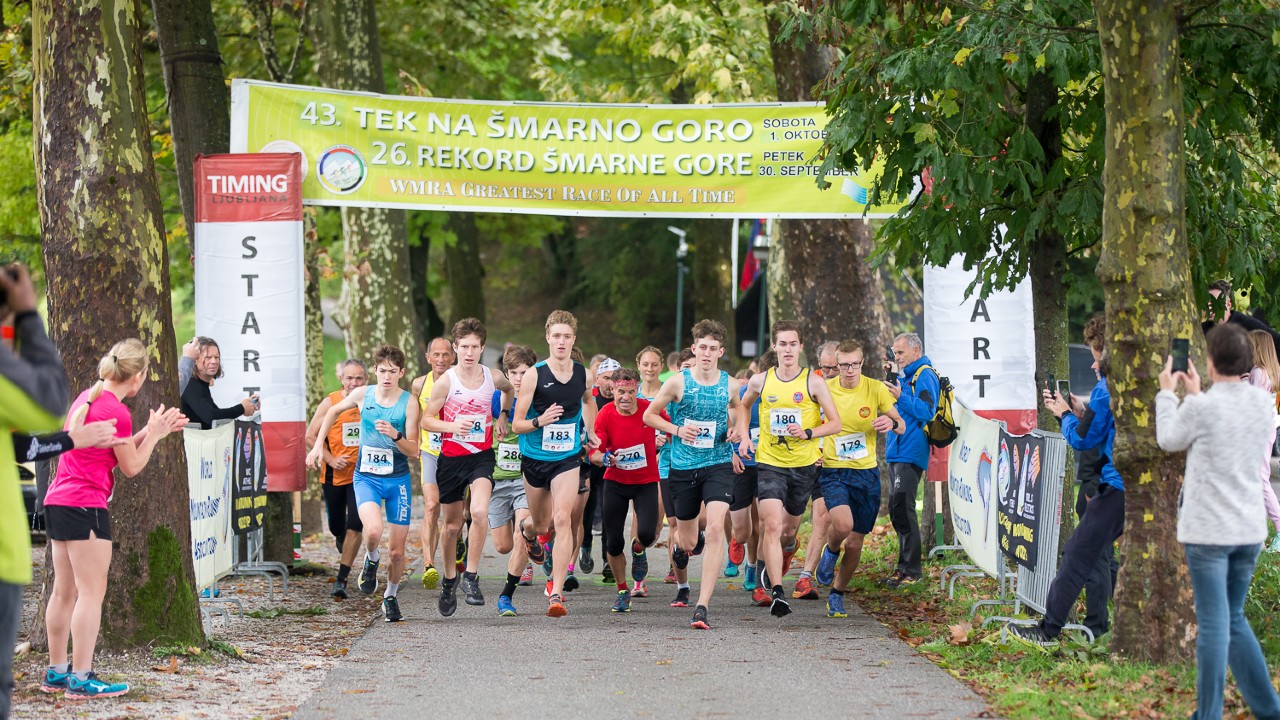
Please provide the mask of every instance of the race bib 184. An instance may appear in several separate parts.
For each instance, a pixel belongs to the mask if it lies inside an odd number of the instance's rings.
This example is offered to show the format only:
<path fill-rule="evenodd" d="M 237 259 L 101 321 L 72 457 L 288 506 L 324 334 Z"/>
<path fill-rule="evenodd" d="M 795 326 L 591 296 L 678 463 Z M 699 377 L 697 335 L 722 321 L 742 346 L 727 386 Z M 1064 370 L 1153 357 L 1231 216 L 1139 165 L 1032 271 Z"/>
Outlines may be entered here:
<path fill-rule="evenodd" d="M 364 474 L 379 475 L 388 475 L 392 473 L 393 465 L 392 450 L 381 448 L 366 447 L 361 447 L 361 453 L 359 471 Z"/>

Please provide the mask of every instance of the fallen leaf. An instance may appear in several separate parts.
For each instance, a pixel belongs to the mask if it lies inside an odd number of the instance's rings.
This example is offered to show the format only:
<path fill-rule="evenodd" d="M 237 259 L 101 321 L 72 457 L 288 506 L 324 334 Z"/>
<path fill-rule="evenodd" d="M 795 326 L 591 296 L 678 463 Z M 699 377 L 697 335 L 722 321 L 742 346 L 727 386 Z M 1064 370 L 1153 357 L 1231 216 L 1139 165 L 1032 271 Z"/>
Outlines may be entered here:
<path fill-rule="evenodd" d="M 666 660 L 660 660 L 656 662 L 656 665 L 668 665 L 672 664 L 673 660 L 669 659 L 664 659 Z"/>
<path fill-rule="evenodd" d="M 961 623 L 949 626 L 950 634 L 948 641 L 952 646 L 966 646 L 970 644 L 969 634 L 973 627 L 965 621 Z"/>

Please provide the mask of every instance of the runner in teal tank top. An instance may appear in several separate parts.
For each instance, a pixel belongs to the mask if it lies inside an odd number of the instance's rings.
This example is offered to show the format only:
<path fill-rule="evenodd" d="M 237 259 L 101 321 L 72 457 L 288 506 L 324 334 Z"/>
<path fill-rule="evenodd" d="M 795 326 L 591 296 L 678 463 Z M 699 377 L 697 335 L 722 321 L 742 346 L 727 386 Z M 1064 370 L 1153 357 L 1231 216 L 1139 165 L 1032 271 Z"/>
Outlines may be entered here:
<path fill-rule="evenodd" d="M 681 370 L 683 378 L 683 394 L 680 401 L 670 405 L 668 411 L 675 426 L 693 426 L 697 431 L 697 438 L 692 442 L 679 441 L 672 443 L 672 457 L 671 462 L 673 470 L 693 470 L 732 462 L 733 445 L 727 441 L 728 424 L 729 384 L 730 377 L 727 372 L 719 371 L 719 377 L 715 385 L 704 385 L 694 378 L 691 369 Z"/>

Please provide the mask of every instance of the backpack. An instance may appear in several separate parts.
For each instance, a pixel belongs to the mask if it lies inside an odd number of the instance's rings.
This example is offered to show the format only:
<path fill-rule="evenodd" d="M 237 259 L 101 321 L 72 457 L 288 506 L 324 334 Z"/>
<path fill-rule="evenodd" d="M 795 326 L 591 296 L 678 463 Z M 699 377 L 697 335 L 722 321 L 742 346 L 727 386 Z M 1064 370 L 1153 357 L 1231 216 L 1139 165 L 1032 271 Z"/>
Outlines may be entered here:
<path fill-rule="evenodd" d="M 926 438 L 931 446 L 941 448 L 949 446 L 958 436 L 958 429 L 953 417 L 952 406 L 954 398 L 954 389 L 948 378 L 938 375 L 939 383 L 939 395 L 934 416 L 924 424 L 923 429 Z M 926 364 L 917 369 L 911 381 L 913 388 L 919 376 L 926 368 L 932 370 L 937 376 L 937 371 L 931 366 Z"/>

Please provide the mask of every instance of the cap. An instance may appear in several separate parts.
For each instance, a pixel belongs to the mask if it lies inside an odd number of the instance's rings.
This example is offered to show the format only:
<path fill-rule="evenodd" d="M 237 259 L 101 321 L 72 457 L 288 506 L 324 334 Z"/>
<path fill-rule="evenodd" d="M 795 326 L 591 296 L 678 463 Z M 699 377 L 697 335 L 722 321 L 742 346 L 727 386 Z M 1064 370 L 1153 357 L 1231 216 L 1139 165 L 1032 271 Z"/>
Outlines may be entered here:
<path fill-rule="evenodd" d="M 601 361 L 597 369 L 597 373 L 612 372 L 621 369 L 621 365 L 617 360 L 610 358 L 606 358 Z"/>

